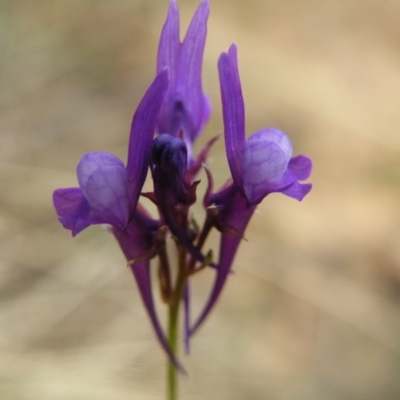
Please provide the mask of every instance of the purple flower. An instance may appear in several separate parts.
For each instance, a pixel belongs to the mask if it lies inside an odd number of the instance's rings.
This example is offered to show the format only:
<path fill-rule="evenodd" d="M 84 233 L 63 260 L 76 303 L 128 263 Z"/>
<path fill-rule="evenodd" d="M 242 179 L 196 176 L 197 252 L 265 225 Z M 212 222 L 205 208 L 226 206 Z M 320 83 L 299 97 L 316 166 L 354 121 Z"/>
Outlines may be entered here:
<path fill-rule="evenodd" d="M 223 106 L 224 132 L 227 156 L 233 180 L 237 187 L 250 204 L 259 204 L 265 196 L 273 192 L 281 192 L 300 201 L 311 189 L 311 184 L 299 184 L 299 180 L 307 179 L 310 175 L 312 166 L 311 161 L 308 157 L 302 156 L 292 158 L 292 146 L 288 137 L 282 132 L 274 128 L 263 129 L 254 134 L 246 141 L 245 130 L 245 114 L 237 61 L 237 46 L 232 45 L 228 52 L 221 55 L 218 65 L 220 80 L 222 102 Z"/>
<path fill-rule="evenodd" d="M 176 0 L 171 0 L 168 15 L 161 35 L 158 53 L 157 68 L 158 72 L 168 67 L 170 72 L 170 85 L 158 118 L 158 129 L 160 133 L 168 133 L 176 137 L 183 133 L 183 138 L 187 146 L 189 163 L 193 162 L 192 153 L 192 146 L 195 140 L 201 132 L 209 117 L 211 110 L 209 100 L 203 93 L 202 89 L 201 74 L 203 55 L 207 31 L 207 21 L 209 13 L 209 0 L 202 0 L 191 22 L 183 42 L 181 43 L 179 37 L 179 12 Z"/>
<path fill-rule="evenodd" d="M 184 370 L 170 349 L 156 314 L 152 296 L 149 261 L 157 252 L 153 240 L 157 231 L 161 226 L 160 222 L 150 218 L 142 207 L 138 209 L 138 201 L 146 176 L 149 164 L 151 144 L 155 130 L 157 117 L 168 86 L 168 72 L 164 69 L 157 76 L 147 91 L 137 109 L 133 118 L 130 135 L 127 166 L 114 155 L 103 152 L 94 152 L 84 155 L 78 164 L 77 173 L 79 188 L 56 189 L 53 194 L 53 203 L 60 221 L 65 228 L 71 230 L 74 236 L 90 225 L 101 224 L 108 224 L 112 226 L 112 230 L 130 264 L 144 304 L 161 345 L 178 368 Z"/>
<path fill-rule="evenodd" d="M 90 225 L 97 224 L 109 224 L 114 226 L 118 229 L 122 230 L 127 226 L 129 218 L 129 207 L 127 171 L 122 161 L 111 154 L 103 152 L 93 152 L 83 156 L 78 165 L 77 170 L 77 175 L 80 188 L 59 189 L 54 192 L 53 197 L 54 205 L 59 216 L 59 220 L 65 228 L 71 230 L 74 236 Z"/>
<path fill-rule="evenodd" d="M 131 216 L 135 212 L 140 194 L 145 180 L 149 163 L 151 142 L 153 138 L 157 118 L 168 84 L 168 74 L 164 69 L 156 78 L 149 88 L 134 115 L 130 135 L 127 168 L 117 157 L 105 152 L 95 152 L 89 153 L 82 157 L 77 168 L 77 176 L 80 188 L 57 189 L 53 195 L 53 201 L 60 221 L 66 229 L 71 230 L 74 236 L 90 225 L 107 223 L 120 230 L 125 229 Z"/>
<path fill-rule="evenodd" d="M 263 129 L 253 134 L 246 141 L 245 130 L 245 112 L 237 61 L 237 47 L 233 44 L 228 52 L 221 55 L 218 65 L 223 109 L 224 133 L 227 157 L 233 180 L 232 184 L 212 196 L 210 187 L 207 192 L 206 199 L 206 206 L 214 206 L 209 216 L 213 223 L 222 233 L 221 238 L 218 268 L 214 285 L 208 300 L 199 317 L 191 329 L 191 335 L 195 332 L 209 314 L 219 297 L 230 270 L 235 255 L 247 225 L 257 205 L 270 193 L 279 192 L 301 201 L 311 189 L 311 184 L 302 184 L 298 182 L 307 179 L 310 175 L 312 167 L 311 161 L 308 157 L 300 156 L 292 158 L 292 146 L 288 137 L 282 132 L 274 128 Z M 209 174 L 210 185 L 212 185 L 211 178 Z"/>

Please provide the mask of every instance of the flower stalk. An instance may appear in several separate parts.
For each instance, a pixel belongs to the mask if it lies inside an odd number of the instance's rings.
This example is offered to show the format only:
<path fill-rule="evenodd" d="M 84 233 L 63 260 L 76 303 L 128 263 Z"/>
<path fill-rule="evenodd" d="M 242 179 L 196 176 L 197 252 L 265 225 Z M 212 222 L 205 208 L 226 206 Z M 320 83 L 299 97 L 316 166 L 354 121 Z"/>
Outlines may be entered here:
<path fill-rule="evenodd" d="M 175 289 L 169 305 L 168 314 L 168 342 L 171 350 L 175 357 L 178 357 L 178 345 L 179 335 L 178 331 L 179 321 L 179 310 L 184 289 L 187 281 L 186 262 L 186 252 L 184 248 L 177 243 L 178 253 L 178 273 L 177 275 Z M 177 400 L 178 396 L 178 372 L 174 364 L 171 360 L 167 360 L 167 400 Z"/>

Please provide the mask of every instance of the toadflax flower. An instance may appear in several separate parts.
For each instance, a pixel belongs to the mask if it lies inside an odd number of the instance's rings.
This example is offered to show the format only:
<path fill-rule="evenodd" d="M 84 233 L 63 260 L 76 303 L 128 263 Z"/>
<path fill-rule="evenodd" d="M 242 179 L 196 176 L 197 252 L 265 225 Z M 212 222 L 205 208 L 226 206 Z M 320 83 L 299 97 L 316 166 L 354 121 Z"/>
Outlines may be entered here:
<path fill-rule="evenodd" d="M 201 76 L 203 55 L 207 31 L 207 21 L 209 13 L 209 0 L 203 0 L 198 7 L 191 22 L 182 44 L 179 38 L 179 12 L 176 0 L 171 0 L 167 18 L 161 34 L 158 52 L 157 67 L 158 72 L 168 66 L 170 73 L 170 84 L 163 103 L 158 119 L 158 132 L 163 133 L 168 133 L 173 136 L 177 137 L 181 135 L 187 146 L 189 166 L 193 165 L 193 143 L 200 134 L 209 118 L 211 109 L 209 99 L 203 94 Z"/>
<path fill-rule="evenodd" d="M 130 262 L 143 302 L 148 313 L 160 343 L 178 368 L 182 368 L 175 356 L 171 351 L 157 317 L 152 297 L 149 262 L 150 258 L 158 252 L 155 243 L 156 232 L 162 227 L 160 222 L 152 219 L 142 207 L 138 207 L 138 202 L 148 169 L 150 158 L 150 151 L 158 114 L 168 86 L 168 70 L 162 70 L 157 76 L 147 91 L 137 109 L 133 118 L 130 135 L 127 165 L 115 156 L 104 152 L 94 152 L 84 155 L 78 164 L 77 173 L 79 188 L 56 189 L 53 194 L 53 203 L 62 225 L 71 231 L 74 236 L 90 225 L 101 224 L 107 224 L 111 225 L 113 233 L 126 257 Z"/>
<path fill-rule="evenodd" d="M 154 133 L 157 116 L 168 85 L 168 73 L 164 69 L 155 79 L 142 100 L 133 118 L 130 135 L 127 166 L 114 155 L 103 152 L 94 152 L 84 155 L 78 164 L 77 173 L 80 188 L 57 189 L 53 195 L 54 205 L 59 216 L 59 220 L 65 228 L 71 230 L 74 236 L 90 225 L 99 224 L 109 224 L 120 230 L 125 229 L 132 215 L 135 211 L 146 176 L 150 157 L 150 148 Z"/>
<path fill-rule="evenodd" d="M 263 129 L 250 136 L 246 142 L 245 131 L 245 113 L 237 60 L 237 47 L 233 44 L 228 52 L 221 55 L 218 65 L 223 110 L 224 134 L 227 157 L 233 181 L 229 186 L 225 187 L 217 193 L 211 195 L 212 185 L 211 176 L 209 172 L 210 186 L 206 195 L 205 203 L 209 208 L 209 218 L 217 229 L 221 230 L 221 236 L 218 267 L 213 288 L 206 304 L 198 319 L 191 328 L 191 335 L 196 331 L 208 315 L 219 297 L 230 270 L 236 252 L 248 223 L 257 205 L 270 193 L 279 192 L 301 201 L 311 189 L 311 184 L 303 184 L 298 182 L 306 179 L 310 176 L 312 165 L 311 160 L 303 155 L 292 158 L 292 146 L 288 137 L 278 129 L 272 128 Z"/>

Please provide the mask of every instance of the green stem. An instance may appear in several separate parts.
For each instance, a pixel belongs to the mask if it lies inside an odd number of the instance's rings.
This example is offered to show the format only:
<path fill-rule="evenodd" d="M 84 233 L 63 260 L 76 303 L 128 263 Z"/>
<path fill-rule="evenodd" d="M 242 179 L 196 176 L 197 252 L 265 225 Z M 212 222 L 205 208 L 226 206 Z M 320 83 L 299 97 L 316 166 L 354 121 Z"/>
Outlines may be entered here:
<path fill-rule="evenodd" d="M 186 282 L 187 277 L 185 269 L 186 253 L 183 249 L 178 249 L 179 253 L 179 268 L 175 291 L 169 306 L 168 321 L 168 340 L 172 353 L 177 356 L 178 350 L 178 332 L 179 312 L 179 308 L 182 295 Z M 172 362 L 168 359 L 167 372 L 167 400 L 177 400 L 178 396 L 178 371 Z"/>
<path fill-rule="evenodd" d="M 174 355 L 178 354 L 177 353 L 177 341 L 178 337 L 177 332 L 178 319 L 179 309 L 179 302 L 173 302 L 169 308 L 169 316 L 168 320 L 169 324 L 168 329 L 168 338 L 170 347 Z M 177 400 L 177 391 L 178 387 L 177 376 L 177 371 L 175 366 L 168 360 L 168 374 L 167 379 L 168 389 L 167 400 Z"/>

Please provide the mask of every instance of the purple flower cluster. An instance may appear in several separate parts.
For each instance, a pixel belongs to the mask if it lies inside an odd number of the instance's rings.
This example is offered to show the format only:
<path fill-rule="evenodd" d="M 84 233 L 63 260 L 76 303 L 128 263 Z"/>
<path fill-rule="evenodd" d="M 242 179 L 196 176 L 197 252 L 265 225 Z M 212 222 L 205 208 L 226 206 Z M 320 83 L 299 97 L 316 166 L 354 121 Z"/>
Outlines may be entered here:
<path fill-rule="evenodd" d="M 262 129 L 246 139 L 244 105 L 238 68 L 236 46 L 232 44 L 227 53 L 221 54 L 218 65 L 222 101 L 226 154 L 232 177 L 220 190 L 214 191 L 211 172 L 207 169 L 208 185 L 203 202 L 206 212 L 203 228 L 199 229 L 189 218 L 189 209 L 196 202 L 197 174 L 206 159 L 213 140 L 195 157 L 194 143 L 208 121 L 211 109 L 209 100 L 202 91 L 201 74 L 209 11 L 209 0 L 202 0 L 191 22 L 183 42 L 179 38 L 179 12 L 176 0 L 171 0 L 167 19 L 163 28 L 159 45 L 156 77 L 145 94 L 133 117 L 126 165 L 114 155 L 104 152 L 94 152 L 84 155 L 76 167 L 79 187 L 56 190 L 53 195 L 53 202 L 61 224 L 75 236 L 90 225 L 108 224 L 121 248 L 135 277 L 140 294 L 159 341 L 173 363 L 182 370 L 181 364 L 171 349 L 155 310 L 150 273 L 150 260 L 158 256 L 160 285 L 163 300 L 167 303 L 173 298 L 173 288 L 166 246 L 168 232 L 173 235 L 185 262 L 179 266 L 186 278 L 185 289 L 180 293 L 185 312 L 185 334 L 186 340 L 201 326 L 218 299 L 228 276 L 237 250 L 249 221 L 257 205 L 270 193 L 279 192 L 301 201 L 311 189 L 311 184 L 298 183 L 309 178 L 312 167 L 311 160 L 304 156 L 292 157 L 292 146 L 288 137 L 280 130 L 273 128 Z M 202 311 L 194 322 L 189 321 L 189 278 L 206 267 L 212 267 L 215 281 Z M 219 257 L 214 261 L 210 251 L 205 256 L 202 250 L 208 234 L 214 228 L 220 232 Z M 140 196 L 150 199 L 158 208 L 160 218 L 153 218 L 139 202 Z M 141 193 L 149 167 L 152 175 L 154 188 L 152 193 Z"/>

